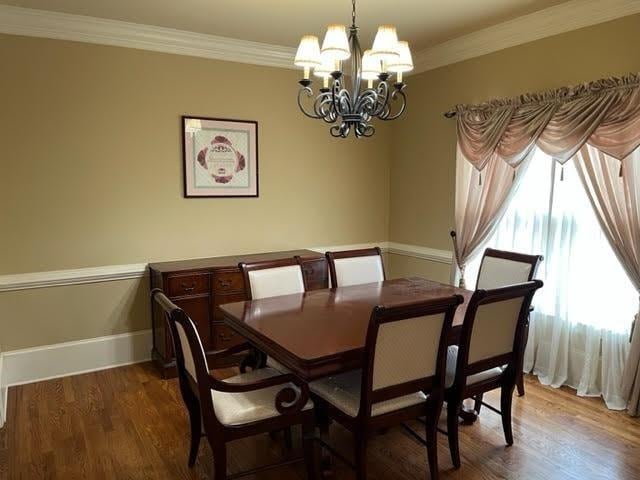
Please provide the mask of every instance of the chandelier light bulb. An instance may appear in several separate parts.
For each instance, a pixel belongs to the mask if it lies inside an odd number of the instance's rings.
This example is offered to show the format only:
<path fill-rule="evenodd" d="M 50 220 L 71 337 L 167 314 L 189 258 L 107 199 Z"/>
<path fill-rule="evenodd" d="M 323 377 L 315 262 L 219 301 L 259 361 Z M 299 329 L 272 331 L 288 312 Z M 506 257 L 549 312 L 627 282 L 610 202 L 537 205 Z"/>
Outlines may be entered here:
<path fill-rule="evenodd" d="M 396 29 L 393 25 L 381 25 L 378 29 L 372 48 L 371 55 L 379 60 L 389 63 L 397 59 L 399 55 L 397 48 L 398 41 Z"/>
<path fill-rule="evenodd" d="M 324 39 L 321 52 L 324 57 L 337 61 L 347 60 L 351 55 L 350 48 L 345 26 L 340 24 L 332 24 L 328 26 Z"/>

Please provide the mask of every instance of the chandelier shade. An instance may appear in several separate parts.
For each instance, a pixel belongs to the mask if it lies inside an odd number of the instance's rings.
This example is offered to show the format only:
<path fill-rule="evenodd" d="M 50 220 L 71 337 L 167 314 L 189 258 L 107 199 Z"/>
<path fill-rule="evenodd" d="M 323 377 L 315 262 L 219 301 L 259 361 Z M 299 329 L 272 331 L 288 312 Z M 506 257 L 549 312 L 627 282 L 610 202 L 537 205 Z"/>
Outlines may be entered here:
<path fill-rule="evenodd" d="M 318 38 L 313 35 L 304 35 L 302 38 L 298 47 L 294 61 L 295 66 L 309 68 L 317 66 L 321 64 L 321 55 Z"/>
<path fill-rule="evenodd" d="M 376 36 L 374 40 L 371 53 L 373 57 L 383 61 L 390 62 L 398 58 L 399 54 L 397 50 L 398 39 L 396 29 L 393 25 L 383 25 L 378 28 Z"/>
<path fill-rule="evenodd" d="M 370 137 L 376 132 L 371 122 L 375 118 L 385 121 L 396 119 L 402 115 L 406 107 L 405 85 L 401 74 L 414 69 L 408 42 L 398 42 L 396 27 L 382 24 L 378 29 L 372 48 L 363 53 L 360 44 L 356 22 L 356 0 L 352 0 L 352 24 L 348 29 L 342 24 L 329 24 L 320 50 L 317 37 L 310 35 L 303 36 L 294 61 L 295 65 L 304 68 L 304 77 L 298 82 L 301 86 L 297 100 L 300 111 L 309 118 L 321 120 L 331 125 L 329 129 L 332 136 L 346 138 L 353 132 L 356 137 Z M 314 76 L 323 78 L 323 85 L 316 94 L 312 88 L 313 82 L 310 77 L 310 68 L 314 69 Z M 395 83 L 390 79 L 395 73 Z"/>
<path fill-rule="evenodd" d="M 322 55 L 329 59 L 341 61 L 349 58 L 351 54 L 349 46 L 349 42 L 346 31 L 346 26 L 339 24 L 333 24 L 328 26 L 322 46 Z"/>
<path fill-rule="evenodd" d="M 366 80 L 377 80 L 381 72 L 381 62 L 371 55 L 371 50 L 366 50 L 363 55 L 362 60 L 362 78 Z"/>
<path fill-rule="evenodd" d="M 413 70 L 414 67 L 411 53 L 409 47 L 408 42 L 404 41 L 397 41 L 397 47 L 398 57 L 388 62 L 388 71 L 393 72 L 407 72 Z"/>

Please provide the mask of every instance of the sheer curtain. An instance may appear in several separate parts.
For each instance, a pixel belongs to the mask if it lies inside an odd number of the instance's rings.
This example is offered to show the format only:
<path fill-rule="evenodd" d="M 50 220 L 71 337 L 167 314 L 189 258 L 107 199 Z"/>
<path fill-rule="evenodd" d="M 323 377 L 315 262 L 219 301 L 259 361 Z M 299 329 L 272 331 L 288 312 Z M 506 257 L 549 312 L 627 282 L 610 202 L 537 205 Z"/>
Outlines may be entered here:
<path fill-rule="evenodd" d="M 523 178 L 495 232 L 489 239 L 486 246 L 502 249 L 545 255 L 537 274 L 546 284 L 536 295 L 524 365 L 525 371 L 532 371 L 543 384 L 555 386 L 570 385 L 582 396 L 602 396 L 609 408 L 623 410 L 627 405 L 621 393 L 621 377 L 628 351 L 631 321 L 637 311 L 637 293 L 611 248 L 601 229 L 572 160 L 562 167 L 538 149 L 533 159 L 524 165 Z M 474 286 L 481 257 L 480 253 L 468 263 L 466 276 L 469 289 Z"/>

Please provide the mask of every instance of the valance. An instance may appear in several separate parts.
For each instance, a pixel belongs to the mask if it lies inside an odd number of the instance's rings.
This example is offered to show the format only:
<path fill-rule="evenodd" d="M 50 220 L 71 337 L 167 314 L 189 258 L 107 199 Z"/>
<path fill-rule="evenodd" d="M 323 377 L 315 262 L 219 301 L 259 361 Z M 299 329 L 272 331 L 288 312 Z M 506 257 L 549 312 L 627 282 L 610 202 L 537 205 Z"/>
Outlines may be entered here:
<path fill-rule="evenodd" d="M 572 158 L 586 143 L 621 161 L 640 145 L 640 74 L 635 73 L 622 77 L 613 77 L 571 87 L 566 87 L 541 93 L 526 94 L 515 98 L 496 100 L 477 105 L 458 105 L 451 113 L 457 116 L 458 143 L 461 154 L 479 171 L 483 170 L 492 156 L 497 156 L 516 169 L 528 155 L 535 145 L 562 164 Z"/>

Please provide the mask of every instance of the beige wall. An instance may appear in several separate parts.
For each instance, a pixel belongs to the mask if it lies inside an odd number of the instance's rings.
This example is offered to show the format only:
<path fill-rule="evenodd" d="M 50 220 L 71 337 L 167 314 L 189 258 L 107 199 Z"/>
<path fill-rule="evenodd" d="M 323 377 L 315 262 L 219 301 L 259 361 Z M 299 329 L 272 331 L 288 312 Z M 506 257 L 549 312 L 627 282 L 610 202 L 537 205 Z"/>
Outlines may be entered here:
<path fill-rule="evenodd" d="M 295 105 L 299 72 L 113 47 L 12 36 L 0 36 L 0 90 L 3 94 L 0 119 L 0 274 L 45 271 L 326 245 L 335 245 L 386 240 L 388 230 L 390 129 L 382 125 L 373 139 L 332 139 L 325 124 L 304 118 Z M 7 350 L 149 328 L 145 282 L 129 281 L 0 293 L 0 349 Z M 259 124 L 260 199 L 183 199 L 180 120 L 182 114 L 258 120 Z"/>
<path fill-rule="evenodd" d="M 111 47 L 0 35 L 0 91 L 5 93 L 0 111 L 0 274 L 54 270 L 321 245 L 334 245 L 385 240 L 450 250 L 448 233 L 453 223 L 455 123 L 440 115 L 454 105 L 561 86 L 640 69 L 640 57 L 636 51 L 639 15 L 524 45 L 410 77 L 408 91 L 410 102 L 406 118 L 380 129 L 372 140 L 332 140 L 323 124 L 302 118 L 295 104 L 297 72 Z M 4 351 L 148 328 L 147 280 L 125 281 L 0 293 L 0 349 Z M 260 121 L 260 199 L 182 199 L 179 116 L 183 114 L 252 119 Z M 448 265 L 388 254 L 387 267 L 391 276 L 423 275 L 446 282 L 449 274 Z"/>
<path fill-rule="evenodd" d="M 498 97 L 514 96 L 522 93 L 560 87 L 608 76 L 640 71 L 640 55 L 636 46 L 640 29 L 640 14 L 611 22 L 552 37 L 409 77 L 407 92 L 411 100 L 406 116 L 394 125 L 391 172 L 390 241 L 451 250 L 449 232 L 453 226 L 456 133 L 455 121 L 444 118 L 441 114 L 459 103 L 475 103 Z M 415 260 L 415 270 L 423 269 L 423 261 Z M 412 267 L 404 265 L 404 271 L 411 271 Z M 390 263 L 398 261 L 394 255 Z"/>
<path fill-rule="evenodd" d="M 11 36 L 0 36 L 0 89 L 4 94 L 0 110 L 1 160 L 0 273 L 27 272 L 172 259 L 305 246 L 353 243 L 386 239 L 388 227 L 388 163 L 389 135 L 383 126 L 374 138 L 358 141 L 331 138 L 325 124 L 302 117 L 295 102 L 299 72 L 113 47 Z M 183 199 L 180 120 L 182 114 L 258 120 L 259 124 L 260 199 Z"/>

